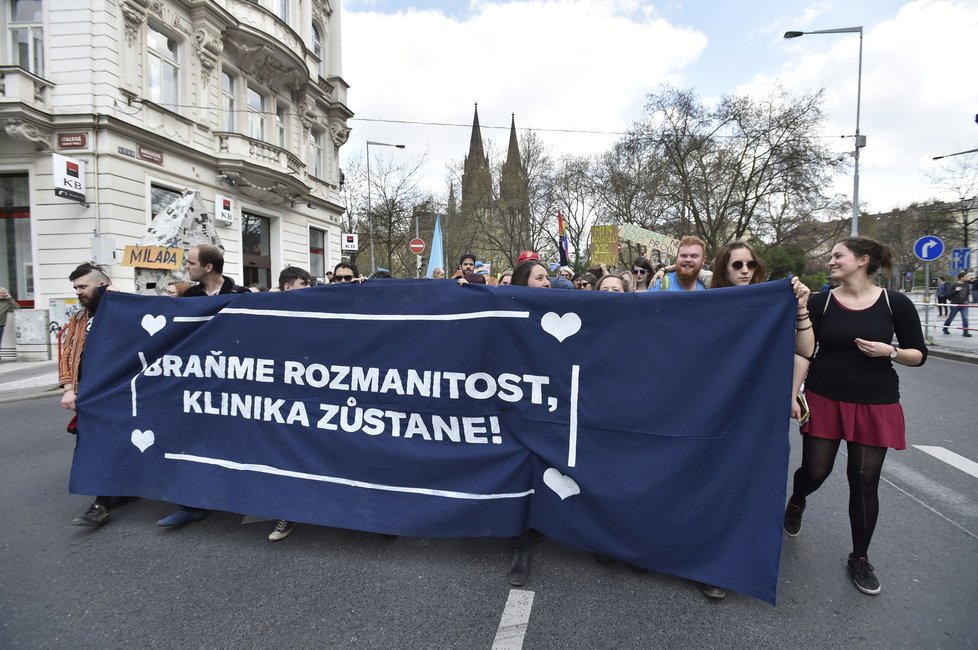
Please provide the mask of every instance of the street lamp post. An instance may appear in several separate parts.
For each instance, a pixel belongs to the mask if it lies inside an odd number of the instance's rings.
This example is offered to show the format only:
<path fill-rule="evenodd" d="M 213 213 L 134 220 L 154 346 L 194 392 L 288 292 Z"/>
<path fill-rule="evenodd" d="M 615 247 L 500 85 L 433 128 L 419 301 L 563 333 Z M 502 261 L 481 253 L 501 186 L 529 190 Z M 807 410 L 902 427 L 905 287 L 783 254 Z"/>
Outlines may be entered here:
<path fill-rule="evenodd" d="M 374 241 L 373 218 L 371 210 L 371 188 L 370 165 L 370 145 L 383 146 L 404 149 L 406 145 L 371 141 L 366 141 L 366 152 L 367 162 L 366 166 L 368 190 L 367 201 L 367 215 L 369 231 L 370 245 L 370 254 L 371 272 L 376 272 L 374 245 Z"/>
<path fill-rule="evenodd" d="M 859 157 L 860 149 L 866 145 L 866 137 L 860 135 L 861 82 L 863 31 L 863 26 L 829 29 L 804 32 L 800 31 L 789 31 L 784 34 L 784 39 L 796 38 L 804 35 L 850 33 L 859 33 L 859 49 L 857 87 L 857 106 L 856 117 L 855 144 L 853 156 L 854 162 L 854 176 L 852 210 L 851 235 L 855 237 L 858 233 L 859 201 Z"/>

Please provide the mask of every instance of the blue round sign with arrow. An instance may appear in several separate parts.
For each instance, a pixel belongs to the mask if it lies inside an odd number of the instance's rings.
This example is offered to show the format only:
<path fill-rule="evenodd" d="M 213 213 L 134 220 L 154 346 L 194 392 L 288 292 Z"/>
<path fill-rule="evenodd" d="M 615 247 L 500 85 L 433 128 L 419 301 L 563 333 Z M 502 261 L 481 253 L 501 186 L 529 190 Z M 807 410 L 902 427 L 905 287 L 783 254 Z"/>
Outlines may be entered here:
<path fill-rule="evenodd" d="M 928 235 L 917 240 L 914 245 L 914 254 L 923 261 L 928 262 L 935 260 L 942 256 L 944 249 L 944 243 L 939 237 Z"/>

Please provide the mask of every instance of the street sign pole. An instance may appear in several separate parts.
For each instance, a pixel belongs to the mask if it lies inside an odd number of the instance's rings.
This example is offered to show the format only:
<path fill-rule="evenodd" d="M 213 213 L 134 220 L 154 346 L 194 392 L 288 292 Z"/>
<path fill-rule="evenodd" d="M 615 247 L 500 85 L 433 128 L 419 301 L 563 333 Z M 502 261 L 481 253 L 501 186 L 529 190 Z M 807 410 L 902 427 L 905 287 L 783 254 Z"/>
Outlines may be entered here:
<path fill-rule="evenodd" d="M 930 336 L 929 324 L 930 302 L 930 262 L 925 262 L 925 297 L 927 298 L 925 301 L 925 312 L 924 327 L 925 337 Z"/>
<path fill-rule="evenodd" d="M 930 292 L 930 262 L 939 259 L 944 251 L 944 242 L 939 238 L 932 235 L 928 235 L 918 239 L 914 245 L 914 255 L 925 263 L 925 276 L 924 309 L 925 313 L 924 322 L 925 337 L 930 337 L 929 326 Z"/>

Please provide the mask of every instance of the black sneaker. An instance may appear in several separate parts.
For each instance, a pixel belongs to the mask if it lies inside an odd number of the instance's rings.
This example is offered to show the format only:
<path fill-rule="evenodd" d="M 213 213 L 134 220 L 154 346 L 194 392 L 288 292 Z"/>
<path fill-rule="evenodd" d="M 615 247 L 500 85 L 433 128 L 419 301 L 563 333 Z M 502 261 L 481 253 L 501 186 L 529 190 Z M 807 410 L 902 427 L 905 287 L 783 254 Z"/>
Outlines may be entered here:
<path fill-rule="evenodd" d="M 98 527 L 109 522 L 111 517 L 110 512 L 105 506 L 96 503 L 92 503 L 86 512 L 73 520 L 72 524 L 77 526 L 94 527 Z"/>
<path fill-rule="evenodd" d="M 951 334 L 950 333 L 947 327 L 943 327 L 943 334 L 947 335 Z"/>
<path fill-rule="evenodd" d="M 848 569 L 855 585 L 862 592 L 869 595 L 876 595 L 880 593 L 881 587 L 879 582 L 874 573 L 874 568 L 868 561 L 866 557 L 862 557 L 856 558 L 850 557 L 847 563 Z"/>
<path fill-rule="evenodd" d="M 268 536 L 269 541 L 279 541 L 289 536 L 294 530 L 296 526 L 296 522 L 284 520 L 279 520 L 274 530 Z"/>
<path fill-rule="evenodd" d="M 508 574 L 508 581 L 513 586 L 523 586 L 529 578 L 529 548 L 523 546 L 519 546 L 514 549 L 514 554 Z"/>
<path fill-rule="evenodd" d="M 802 525 L 802 516 L 804 511 L 804 507 L 800 507 L 789 500 L 785 510 L 783 527 L 786 534 L 790 537 L 797 537 L 801 531 Z"/>

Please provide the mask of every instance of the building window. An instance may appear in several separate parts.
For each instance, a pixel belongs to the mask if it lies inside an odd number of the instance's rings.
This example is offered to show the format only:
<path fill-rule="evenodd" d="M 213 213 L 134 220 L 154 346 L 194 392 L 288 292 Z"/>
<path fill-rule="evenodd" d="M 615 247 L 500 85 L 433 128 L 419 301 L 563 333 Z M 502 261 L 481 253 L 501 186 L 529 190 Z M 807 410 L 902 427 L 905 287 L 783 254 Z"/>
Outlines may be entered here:
<path fill-rule="evenodd" d="M 326 76 L 323 74 L 325 62 L 325 58 L 324 43 L 321 30 L 316 23 L 312 23 L 312 46 L 313 54 L 319 59 L 319 72 L 320 76 Z"/>
<path fill-rule="evenodd" d="M 278 137 L 278 146 L 284 149 L 288 149 L 287 145 L 288 139 L 288 108 L 282 102 L 277 106 L 276 113 L 276 125 Z"/>
<path fill-rule="evenodd" d="M 234 78 L 225 71 L 222 75 L 222 96 L 223 126 L 224 130 L 231 132 L 235 131 L 235 114 L 236 103 Z"/>
<path fill-rule="evenodd" d="M 322 167 L 323 147 L 322 142 L 323 138 L 322 133 L 314 130 L 310 130 L 308 159 L 307 163 L 309 172 L 313 177 L 322 178 Z"/>
<path fill-rule="evenodd" d="M 321 282 L 325 282 L 326 262 L 326 254 L 325 250 L 326 232 L 316 228 L 310 228 L 309 235 L 309 261 L 310 273 Z"/>
<path fill-rule="evenodd" d="M 159 184 L 153 183 L 150 187 L 150 213 L 151 218 L 155 218 L 158 214 L 166 209 L 173 202 L 182 197 L 182 192 Z"/>
<path fill-rule="evenodd" d="M 288 23 L 289 21 L 289 8 L 290 0 L 273 0 L 275 9 L 275 13 L 283 22 Z"/>
<path fill-rule="evenodd" d="M 264 96 L 249 86 L 247 90 L 248 121 L 249 125 L 249 136 L 255 139 L 263 140 L 265 136 L 264 124 L 265 120 L 264 112 L 265 108 L 265 100 Z"/>
<path fill-rule="evenodd" d="M 148 27 L 147 34 L 148 76 L 149 96 L 150 100 L 159 104 L 173 107 L 179 104 L 178 82 L 179 74 L 178 42 L 152 27 Z"/>
<path fill-rule="evenodd" d="M 242 211 L 241 225 L 242 233 L 243 285 L 259 284 L 267 288 L 272 287 L 270 247 L 271 221 L 268 217 L 257 215 Z"/>
<path fill-rule="evenodd" d="M 9 0 L 7 3 L 10 46 L 12 50 L 12 62 L 17 65 L 40 77 L 44 76 L 43 59 L 43 39 L 42 0 Z"/>
<path fill-rule="evenodd" d="M 0 174 L 0 254 L 0 286 L 7 288 L 16 301 L 23 307 L 33 307 L 34 289 L 29 188 L 29 178 L 27 173 Z"/>

